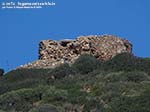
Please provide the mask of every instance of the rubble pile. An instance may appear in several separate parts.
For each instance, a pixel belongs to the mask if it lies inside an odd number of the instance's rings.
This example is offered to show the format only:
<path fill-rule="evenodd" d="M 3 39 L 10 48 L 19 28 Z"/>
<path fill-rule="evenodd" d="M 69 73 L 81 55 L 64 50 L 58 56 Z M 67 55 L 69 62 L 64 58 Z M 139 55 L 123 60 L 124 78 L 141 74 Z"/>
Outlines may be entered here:
<path fill-rule="evenodd" d="M 74 40 L 70 40 L 68 39 L 59 41 L 51 40 L 44 40 L 39 43 L 39 60 L 35 61 L 35 62 L 24 65 L 19 68 L 51 68 L 56 66 L 62 63 L 72 63 L 81 55 L 87 53 L 85 54 L 90 54 L 96 57 L 98 60 L 105 61 L 112 59 L 114 56 L 120 53 L 129 52 L 127 53 L 132 53 L 132 45 L 128 40 L 122 39 L 118 37 L 110 35 L 96 36 L 90 35 L 92 36 L 81 36 L 76 38 L 78 39 Z"/>

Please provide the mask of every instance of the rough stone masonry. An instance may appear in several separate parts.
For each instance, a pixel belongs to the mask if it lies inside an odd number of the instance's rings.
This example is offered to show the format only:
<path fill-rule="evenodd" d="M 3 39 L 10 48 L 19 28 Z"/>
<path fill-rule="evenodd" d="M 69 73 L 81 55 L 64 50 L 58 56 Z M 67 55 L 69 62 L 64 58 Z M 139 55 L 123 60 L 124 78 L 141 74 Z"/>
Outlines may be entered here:
<path fill-rule="evenodd" d="M 39 43 L 39 58 L 37 61 L 24 65 L 23 65 L 19 68 L 52 68 L 62 63 L 72 63 L 81 55 L 87 53 L 85 54 L 90 54 L 94 56 L 99 60 L 104 61 L 110 60 L 111 59 L 118 54 L 126 52 L 131 53 L 132 53 L 132 45 L 128 40 L 122 39 L 116 36 L 111 35 L 107 35 L 97 36 L 89 35 L 91 36 L 82 36 L 78 37 L 74 40 L 70 40 L 68 39 L 59 41 L 51 40 L 44 40 Z"/>

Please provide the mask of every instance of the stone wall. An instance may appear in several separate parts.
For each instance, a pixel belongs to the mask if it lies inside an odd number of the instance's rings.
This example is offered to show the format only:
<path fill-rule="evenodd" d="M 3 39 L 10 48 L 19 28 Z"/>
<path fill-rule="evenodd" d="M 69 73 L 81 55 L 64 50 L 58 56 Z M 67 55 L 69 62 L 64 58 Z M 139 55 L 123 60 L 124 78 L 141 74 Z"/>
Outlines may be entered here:
<path fill-rule="evenodd" d="M 59 61 L 62 60 L 72 62 L 74 59 L 75 58 L 85 53 L 90 54 L 94 56 L 100 60 L 108 60 L 115 56 L 116 54 L 124 52 L 128 52 L 131 53 L 132 51 L 132 46 L 127 40 L 119 38 L 114 36 L 109 35 L 103 36 L 81 36 L 79 37 L 75 40 L 63 40 L 58 42 L 53 40 L 45 40 L 40 42 L 39 47 L 39 59 L 42 60 L 55 60 Z"/>
<path fill-rule="evenodd" d="M 128 40 L 122 39 L 118 37 L 110 35 L 96 36 L 90 35 L 92 36 L 82 36 L 78 37 L 74 40 L 67 40 L 69 39 L 59 41 L 51 40 L 44 40 L 39 43 L 39 60 L 36 61 L 32 63 L 27 64 L 22 66 L 24 68 L 49 68 L 60 64 L 65 62 L 72 63 L 81 55 L 86 53 L 94 56 L 99 60 L 104 61 L 108 60 L 112 58 L 116 55 L 120 53 L 129 52 L 127 53 L 132 53 L 132 45 Z"/>

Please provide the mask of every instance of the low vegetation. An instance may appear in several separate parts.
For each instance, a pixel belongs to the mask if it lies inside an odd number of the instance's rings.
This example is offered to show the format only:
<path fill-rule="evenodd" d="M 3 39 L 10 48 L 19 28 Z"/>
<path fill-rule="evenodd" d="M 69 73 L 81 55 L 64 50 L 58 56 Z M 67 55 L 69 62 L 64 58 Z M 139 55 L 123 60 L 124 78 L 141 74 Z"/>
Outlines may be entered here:
<path fill-rule="evenodd" d="M 146 59 L 137 57 L 131 54 L 124 53 L 116 56 L 113 59 L 106 62 L 100 62 L 95 58 L 91 56 L 87 55 L 83 55 L 77 59 L 73 65 L 70 65 L 66 63 L 59 66 L 53 69 L 19 69 L 11 71 L 0 77 L 0 112 L 150 112 L 150 63 L 150 59 Z"/>

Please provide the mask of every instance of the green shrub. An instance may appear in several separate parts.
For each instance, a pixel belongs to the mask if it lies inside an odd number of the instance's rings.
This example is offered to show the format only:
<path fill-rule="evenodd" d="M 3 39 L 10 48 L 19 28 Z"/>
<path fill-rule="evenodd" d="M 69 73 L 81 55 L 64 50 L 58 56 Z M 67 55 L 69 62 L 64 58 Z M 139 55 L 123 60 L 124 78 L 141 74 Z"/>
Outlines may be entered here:
<path fill-rule="evenodd" d="M 0 94 L 2 94 L 6 92 L 13 91 L 11 90 L 16 90 L 24 88 L 31 88 L 35 87 L 39 85 L 45 85 L 46 81 L 41 79 L 42 80 L 38 79 L 40 80 L 36 79 L 26 79 L 23 81 L 17 81 L 11 84 L 9 83 L 5 83 L 2 85 L 0 85 Z"/>
<path fill-rule="evenodd" d="M 112 73 L 108 73 L 108 74 L 104 76 L 104 80 L 108 82 L 119 82 L 121 80 L 123 79 L 121 78 L 125 76 L 122 74 L 126 74 L 123 72 L 110 72 Z"/>
<path fill-rule="evenodd" d="M 142 72 L 138 71 L 135 71 L 131 72 L 127 72 L 123 74 L 121 75 L 123 75 L 122 80 L 126 81 L 130 81 L 138 83 L 144 81 L 149 81 L 150 79 L 150 78 L 147 73 Z"/>
<path fill-rule="evenodd" d="M 97 98 L 93 97 L 88 97 L 86 103 L 85 101 L 84 111 L 87 112 L 91 112 L 91 110 L 95 110 L 96 112 L 101 112 L 102 110 L 103 109 L 101 105 L 100 106 L 100 102 Z M 101 110 L 101 111 L 100 111 L 100 110 Z"/>
<path fill-rule="evenodd" d="M 32 103 L 36 101 L 40 100 L 39 95 L 39 93 L 38 92 L 33 90 L 34 89 L 19 89 L 21 90 L 12 91 L 4 94 L 0 96 L 0 109 L 2 109 L 8 111 L 18 111 L 27 112 L 31 107 L 32 109 Z"/>
<path fill-rule="evenodd" d="M 116 99 L 112 102 L 110 103 L 112 103 L 111 107 L 110 112 L 150 112 L 150 105 L 149 107 L 150 103 L 150 101 L 146 96 L 142 97 L 144 96 L 134 97 L 121 96 L 121 97 Z"/>
<path fill-rule="evenodd" d="M 88 74 L 88 73 L 93 71 L 94 70 L 95 70 L 99 67 L 100 63 L 99 62 L 95 57 L 85 54 L 86 55 L 81 55 L 74 63 L 72 66 L 76 71 L 82 74 Z"/>
<path fill-rule="evenodd" d="M 0 110 L 0 112 L 5 112 L 7 111 Z"/>
<path fill-rule="evenodd" d="M 115 56 L 115 57 L 108 61 L 103 63 L 103 67 L 105 71 L 145 71 L 149 70 L 150 66 L 150 61 L 147 59 L 137 57 L 132 54 L 128 53 L 121 53 L 123 54 L 119 54 Z"/>
<path fill-rule="evenodd" d="M 37 107 L 30 110 L 29 112 L 63 112 L 60 110 L 60 108 L 58 108 L 53 105 L 50 105 L 50 104 L 44 104 L 44 105 L 41 105 Z M 59 110 L 58 110 L 59 109 Z"/>
<path fill-rule="evenodd" d="M 138 83 L 144 81 L 150 81 L 150 77 L 147 75 L 149 74 L 141 71 L 133 71 L 131 72 L 119 72 L 115 73 L 117 72 L 107 74 L 104 79 L 108 82 L 115 82 L 124 81 L 125 83 L 125 81 L 129 82 L 133 82 Z"/>
<path fill-rule="evenodd" d="M 105 70 L 116 71 L 123 71 L 121 70 L 125 71 L 124 70 L 130 71 L 134 70 L 134 67 L 138 64 L 139 64 L 138 60 L 139 61 L 136 57 L 131 54 L 127 53 L 121 53 L 123 54 L 119 54 L 115 56 L 115 57 L 110 60 L 106 62 L 104 62 L 104 66 L 103 66 Z"/>
<path fill-rule="evenodd" d="M 69 66 L 70 65 L 66 63 L 64 64 L 63 64 L 51 70 L 48 74 L 50 75 L 49 80 L 52 76 L 53 77 L 56 79 L 60 79 L 67 76 L 71 75 L 75 73 L 73 69 Z"/>
<path fill-rule="evenodd" d="M 109 112 L 150 112 L 150 99 L 149 101 L 150 97 L 150 86 L 148 86 L 140 95 L 134 96 L 128 96 L 122 95 L 116 98 L 115 97 L 111 103 L 109 110 Z"/>
<path fill-rule="evenodd" d="M 68 89 L 68 93 L 69 93 L 68 97 L 68 101 L 73 104 L 81 104 L 86 102 L 86 98 L 87 94 L 85 91 L 81 91 L 81 87 L 79 86 L 75 86 L 73 87 Z"/>
<path fill-rule="evenodd" d="M 48 71 L 49 73 L 50 69 L 16 69 L 18 70 L 13 70 L 7 73 L 0 78 L 0 94 L 13 90 L 15 90 L 23 88 L 30 88 L 35 87 L 40 84 L 44 84 L 45 83 L 46 85 L 46 80 L 48 75 Z"/>
<path fill-rule="evenodd" d="M 54 103 L 58 101 L 62 102 L 66 100 L 68 95 L 68 93 L 66 90 L 58 89 L 54 88 L 56 87 L 52 87 L 48 88 L 45 92 L 44 94 L 43 92 L 43 98 L 42 96 L 43 102 L 49 103 L 47 102 L 54 102 Z"/>
<path fill-rule="evenodd" d="M 13 70 L 5 74 L 3 78 L 2 76 L 2 80 L 4 81 L 13 83 L 17 81 L 22 81 L 26 79 L 35 79 L 43 78 L 48 75 L 46 74 L 52 69 L 15 69 L 17 70 Z"/>

